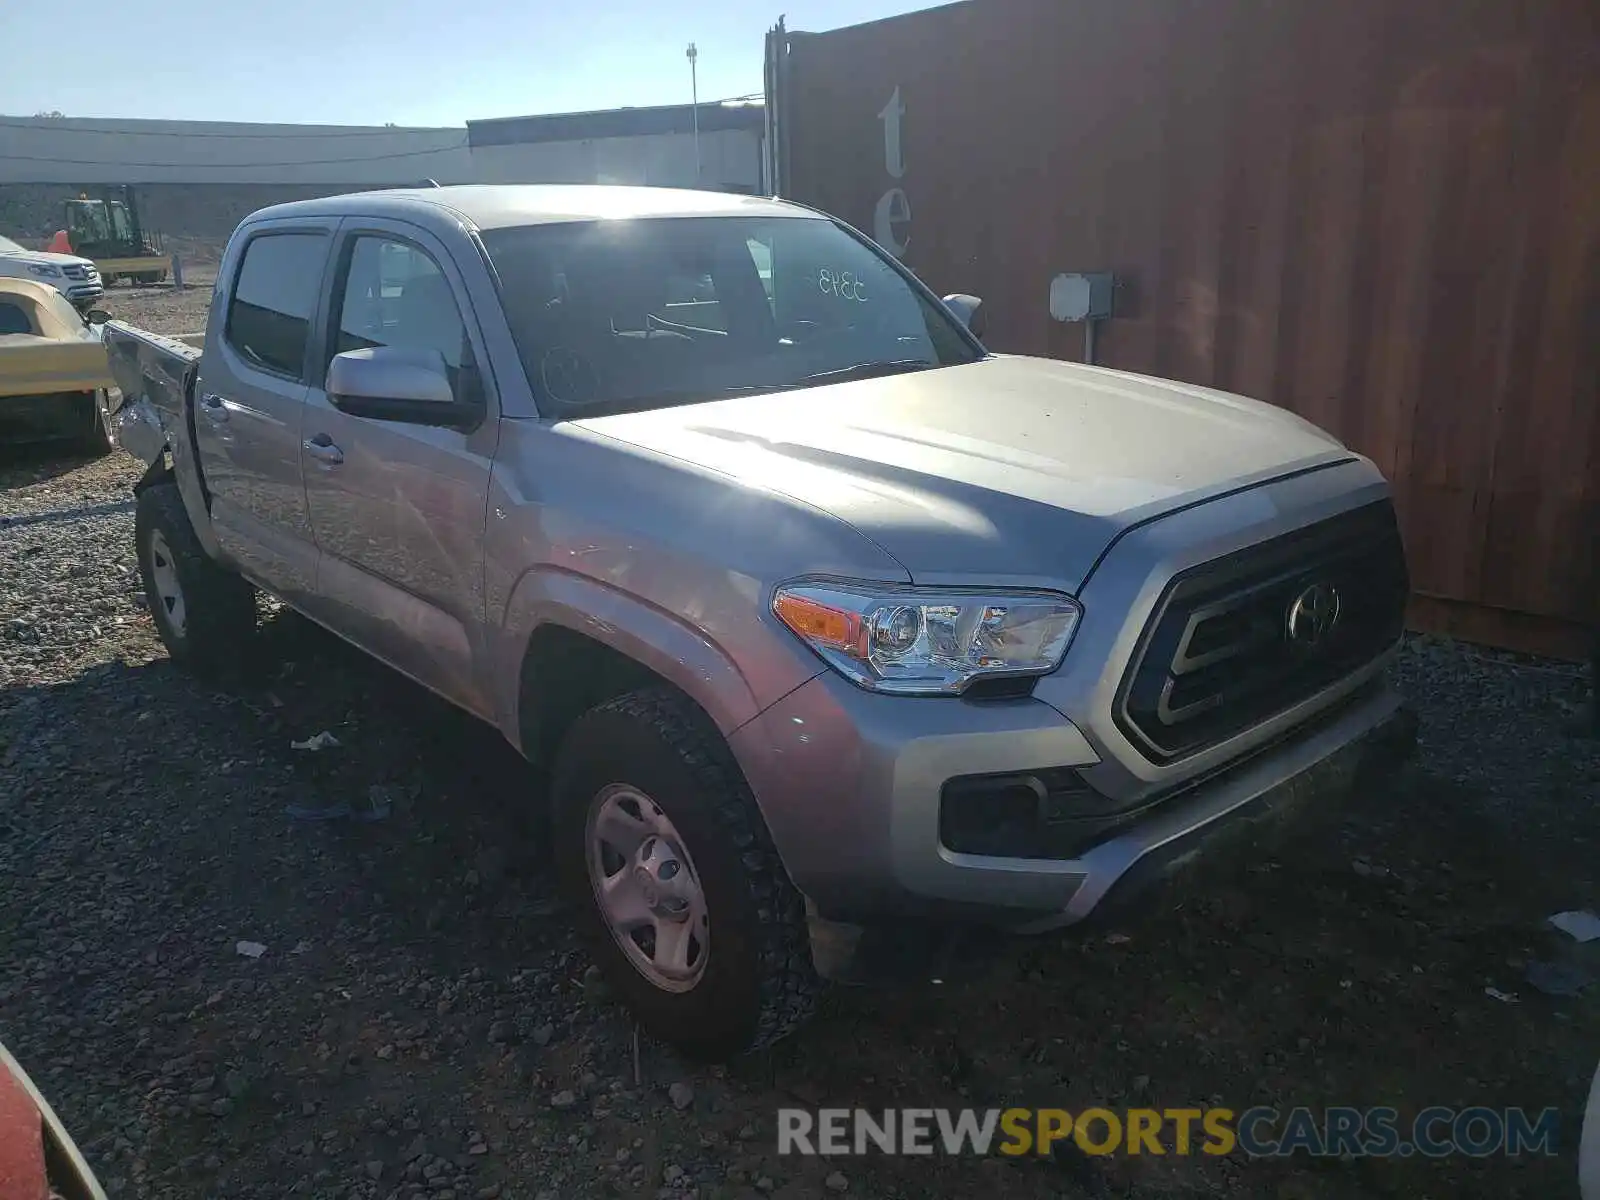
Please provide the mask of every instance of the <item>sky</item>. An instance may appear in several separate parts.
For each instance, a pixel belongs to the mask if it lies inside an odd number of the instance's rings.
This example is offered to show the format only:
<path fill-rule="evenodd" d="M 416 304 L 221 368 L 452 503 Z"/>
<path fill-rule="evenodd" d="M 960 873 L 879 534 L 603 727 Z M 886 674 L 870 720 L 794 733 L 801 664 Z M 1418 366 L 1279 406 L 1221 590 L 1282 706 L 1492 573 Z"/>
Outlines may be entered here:
<path fill-rule="evenodd" d="M 692 84 L 685 49 L 692 40 L 698 47 L 699 97 L 704 101 L 761 92 L 764 33 L 783 14 L 790 30 L 821 31 L 932 6 L 935 0 L 268 0 L 120 0 L 91 20 L 76 6 L 0 0 L 0 45 L 7 47 L 0 79 L 0 115 L 58 111 L 68 116 L 343 124 L 462 125 L 467 119 L 689 102 Z M 140 50 L 121 60 L 117 49 Z"/>

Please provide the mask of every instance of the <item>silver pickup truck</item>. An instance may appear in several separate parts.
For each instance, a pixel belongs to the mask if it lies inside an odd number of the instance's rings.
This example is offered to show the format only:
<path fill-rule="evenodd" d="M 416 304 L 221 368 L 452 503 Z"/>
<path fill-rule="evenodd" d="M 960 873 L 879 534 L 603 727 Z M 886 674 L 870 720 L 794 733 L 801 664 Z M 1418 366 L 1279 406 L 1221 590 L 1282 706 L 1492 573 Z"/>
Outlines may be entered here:
<path fill-rule="evenodd" d="M 105 336 L 125 403 L 121 441 L 150 465 L 137 487 L 136 550 L 158 629 L 175 662 L 203 671 L 236 663 L 254 628 L 259 588 L 501 730 L 534 764 L 548 764 L 556 855 L 603 966 L 651 1031 L 712 1057 L 771 1042 L 805 1017 L 824 978 L 852 979 L 916 930 L 967 924 L 1034 932 L 1077 923 L 1224 844 L 1238 849 L 1292 810 L 1337 814 L 1356 770 L 1403 745 L 1405 721 L 1384 670 L 1401 634 L 1408 578 L 1387 485 L 1373 464 L 1287 411 L 1227 394 L 1109 370 L 986 352 L 974 297 L 937 297 L 867 238 L 820 213 L 772 200 L 639 187 L 447 187 L 342 196 L 269 208 L 246 219 L 225 250 L 202 351 L 113 323 Z"/>

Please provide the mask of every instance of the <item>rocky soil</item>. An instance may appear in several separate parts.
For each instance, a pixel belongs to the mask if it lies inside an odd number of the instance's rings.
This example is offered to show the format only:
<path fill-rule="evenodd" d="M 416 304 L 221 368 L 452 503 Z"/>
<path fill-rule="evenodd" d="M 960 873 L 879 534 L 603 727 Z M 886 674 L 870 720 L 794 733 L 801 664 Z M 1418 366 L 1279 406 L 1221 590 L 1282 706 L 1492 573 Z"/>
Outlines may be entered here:
<path fill-rule="evenodd" d="M 1360 797 L 1337 836 L 1254 865 L 1205 892 L 1166 896 L 1115 929 L 1015 942 L 984 938 L 948 964 L 941 985 L 832 993 L 815 1024 L 769 1053 L 709 1071 L 637 1037 L 576 944 L 541 848 L 538 786 L 498 738 L 284 611 L 263 620 L 270 667 L 250 682 L 216 691 L 172 669 L 152 632 L 131 554 L 133 461 L 121 454 L 94 464 L 40 450 L 0 454 L 0 1038 L 35 1076 L 115 1197 L 507 1198 L 1229 1196 L 1305 1200 L 1327 1197 L 1573 1196 L 1577 1118 L 1600 1048 L 1598 991 L 1551 998 L 1526 981 L 1527 965 L 1560 953 L 1540 921 L 1557 910 L 1600 906 L 1600 744 L 1567 736 L 1584 689 L 1578 669 L 1417 638 L 1397 670 L 1423 718 L 1421 758 Z M 1487 1105 L 1561 1108 L 1568 1141 L 1556 1159 L 1249 1161 L 1242 1158 L 804 1159 L 776 1155 L 775 1112 L 780 1106 L 1141 1105 Z M 186 333 L 196 295 L 151 293 L 114 306 Z M 305 821 L 290 811 L 342 805 L 382 820 Z M 325 730 L 339 744 L 313 753 L 290 745 Z"/>
<path fill-rule="evenodd" d="M 135 288 L 125 282 L 117 283 L 105 293 L 99 305 L 116 318 L 149 330 L 175 335 L 198 333 L 205 329 L 216 269 L 214 263 L 185 266 L 185 287 L 181 290 L 168 285 Z"/>

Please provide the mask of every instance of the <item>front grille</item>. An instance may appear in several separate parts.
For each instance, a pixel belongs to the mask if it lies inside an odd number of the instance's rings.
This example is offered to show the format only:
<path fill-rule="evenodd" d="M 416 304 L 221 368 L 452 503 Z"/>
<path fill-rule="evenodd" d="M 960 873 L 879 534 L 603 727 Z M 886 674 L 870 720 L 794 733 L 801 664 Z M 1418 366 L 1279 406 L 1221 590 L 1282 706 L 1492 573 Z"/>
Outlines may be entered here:
<path fill-rule="evenodd" d="M 1409 581 L 1392 505 L 1384 500 L 1179 574 L 1164 591 L 1119 691 L 1115 717 L 1119 728 L 1154 761 L 1168 762 L 1214 745 L 1270 718 L 1344 678 L 1392 646 L 1402 631 Z M 1303 597 L 1302 609 L 1291 636 L 1290 612 Z M 1337 619 L 1327 620 L 1336 601 Z"/>
<path fill-rule="evenodd" d="M 94 267 L 82 264 L 69 264 L 62 267 L 63 274 L 66 278 L 79 281 L 83 281 L 97 277 L 97 272 Z"/>

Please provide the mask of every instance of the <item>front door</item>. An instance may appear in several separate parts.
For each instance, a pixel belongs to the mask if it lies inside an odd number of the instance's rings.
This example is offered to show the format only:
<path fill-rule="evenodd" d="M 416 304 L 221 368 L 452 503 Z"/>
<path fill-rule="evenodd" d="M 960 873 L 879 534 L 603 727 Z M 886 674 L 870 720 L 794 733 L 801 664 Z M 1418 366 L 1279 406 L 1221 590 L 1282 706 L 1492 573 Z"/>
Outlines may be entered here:
<path fill-rule="evenodd" d="M 490 473 L 498 436 L 498 404 L 476 364 L 485 360 L 476 329 L 463 317 L 465 288 L 441 246 L 421 230 L 394 221 L 348 222 L 341 236 L 329 314 L 326 356 L 376 345 L 438 350 L 460 396 L 467 387 L 485 389 L 487 417 L 474 429 L 466 431 L 353 416 L 336 409 L 320 386 L 326 363 L 308 392 L 302 452 L 311 520 L 319 550 L 318 618 L 382 659 L 471 711 L 487 716 L 493 711 L 478 671 L 484 612 L 483 543 Z"/>
<path fill-rule="evenodd" d="M 203 476 L 211 496 L 212 520 L 219 546 L 246 576 L 297 605 L 314 594 L 317 552 L 308 512 L 300 458 L 312 328 L 337 222 L 325 221 L 267 222 L 251 229 L 238 252 L 225 263 L 195 392 L 195 437 Z"/>

